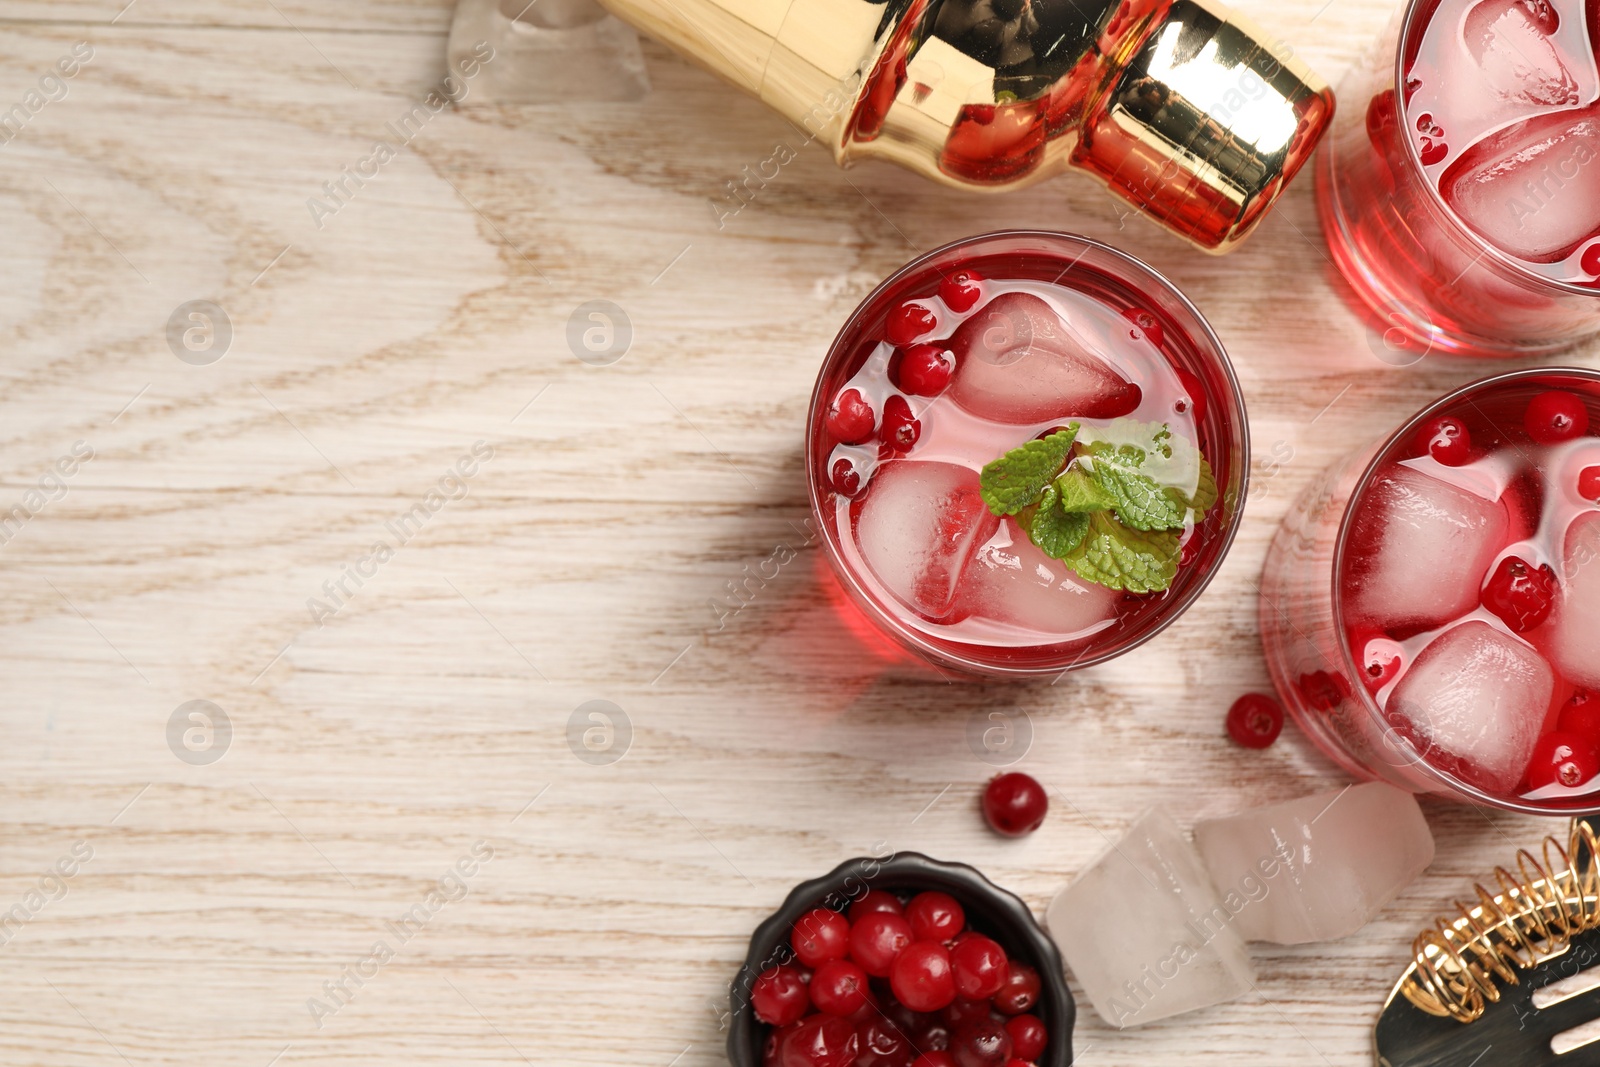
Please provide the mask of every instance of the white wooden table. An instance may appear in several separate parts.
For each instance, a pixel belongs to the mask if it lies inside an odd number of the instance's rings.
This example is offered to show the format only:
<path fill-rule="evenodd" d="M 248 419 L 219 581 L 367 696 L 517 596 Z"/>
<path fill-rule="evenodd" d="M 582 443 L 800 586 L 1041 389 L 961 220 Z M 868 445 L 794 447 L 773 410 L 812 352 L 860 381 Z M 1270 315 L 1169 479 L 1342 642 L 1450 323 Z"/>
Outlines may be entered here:
<path fill-rule="evenodd" d="M 29 915 L 0 931 L 0 1061 L 8 1065 L 617 1064 L 691 1067 L 722 1063 L 719 1008 L 751 927 L 795 884 L 877 844 L 973 862 L 1039 909 L 1139 809 L 1164 800 L 1190 818 L 1339 785 L 1340 778 L 1296 736 L 1251 754 L 1224 739 L 1221 714 L 1236 694 L 1266 686 L 1249 586 L 1289 499 L 1329 460 L 1490 366 L 1432 359 L 1405 370 L 1385 365 L 1330 283 L 1304 178 L 1246 247 L 1226 260 L 1206 257 L 1132 218 L 1089 182 L 1069 180 L 982 202 L 875 164 L 844 175 L 813 145 L 720 231 L 708 200 L 794 133 L 781 119 L 651 44 L 652 95 L 640 106 L 497 107 L 442 114 L 320 229 L 306 206 L 442 76 L 448 0 L 5 0 L 0 3 L 0 111 L 19 101 L 81 41 L 94 55 L 0 152 L 0 508 L 35 511 L 0 549 L 0 907 Z M 951 684 L 872 657 L 836 618 L 817 549 L 803 546 L 802 422 L 819 356 L 853 303 L 915 251 L 984 229 L 1022 225 L 1073 228 L 1150 260 L 1198 302 L 1230 348 L 1251 404 L 1257 478 L 1242 536 L 1212 590 L 1169 632 L 1130 656 L 1052 685 Z M 1436 866 L 1366 930 L 1341 944 L 1257 952 L 1260 997 L 1134 1032 L 1112 1032 L 1085 1007 L 1077 1041 L 1086 1064 L 1365 1065 L 1374 1014 L 1425 919 L 1547 827 L 1535 821 L 1428 804 L 1441 849 Z M 1023 766 L 1069 798 L 1028 841 L 1001 842 L 980 825 L 974 797 L 990 772 L 965 742 L 970 718 L 1006 706 L 1026 709 L 1036 737 Z M 1242 6 L 1335 82 L 1389 16 L 1385 0 L 1246 0 Z M 590 299 L 624 307 L 635 333 L 624 359 L 594 368 L 568 350 L 567 318 Z M 170 315 L 193 299 L 216 302 L 232 324 L 225 356 L 204 366 L 176 359 L 164 335 Z M 575 708 L 610 700 L 632 723 L 625 758 L 595 766 L 568 747 Z M 210 700 L 232 725 L 209 764 L 168 734 L 176 708 Z M 799 556 L 720 629 L 713 604 L 783 543 Z M 79 440 L 94 456 L 37 498 L 27 496 Z M 460 499 L 427 496 L 465 456 L 472 470 Z M 384 524 L 411 512 L 404 543 Z M 1569 361 L 1600 366 L 1595 344 Z"/>

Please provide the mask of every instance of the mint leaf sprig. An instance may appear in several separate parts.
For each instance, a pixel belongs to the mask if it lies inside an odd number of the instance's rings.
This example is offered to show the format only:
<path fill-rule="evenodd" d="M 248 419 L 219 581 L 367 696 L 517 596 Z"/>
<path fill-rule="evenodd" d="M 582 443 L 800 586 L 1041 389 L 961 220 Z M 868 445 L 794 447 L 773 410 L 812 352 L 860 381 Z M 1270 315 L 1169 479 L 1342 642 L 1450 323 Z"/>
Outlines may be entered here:
<path fill-rule="evenodd" d="M 981 497 L 995 516 L 1012 516 L 1043 553 L 1063 562 L 1085 580 L 1139 594 L 1167 590 L 1177 574 L 1181 531 L 1217 504 L 1218 492 L 1213 472 L 1193 442 L 1173 435 L 1169 425 L 1121 419 L 1102 429 L 1086 429 L 1077 423 L 1012 450 L 985 466 L 980 476 Z"/>

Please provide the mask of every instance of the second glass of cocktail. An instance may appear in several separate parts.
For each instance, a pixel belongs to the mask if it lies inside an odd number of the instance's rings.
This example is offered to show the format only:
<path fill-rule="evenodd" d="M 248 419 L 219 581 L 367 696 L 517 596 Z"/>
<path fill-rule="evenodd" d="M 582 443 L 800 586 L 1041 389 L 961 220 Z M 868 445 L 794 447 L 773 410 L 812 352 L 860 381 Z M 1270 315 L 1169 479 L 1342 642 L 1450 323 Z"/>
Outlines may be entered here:
<path fill-rule="evenodd" d="M 1235 534 L 1243 502 L 1249 451 L 1243 399 L 1220 343 L 1194 307 L 1164 279 L 1133 258 L 1082 237 L 1045 232 L 1006 232 L 957 242 L 914 261 L 879 286 L 846 322 L 819 375 L 807 431 L 808 483 L 827 553 L 845 591 L 878 627 L 932 662 L 995 676 L 1054 674 L 1116 656 L 1155 635 L 1192 603 L 1213 576 Z"/>
<path fill-rule="evenodd" d="M 1534 813 L 1600 812 L 1600 371 L 1538 368 L 1506 374 L 1468 386 L 1430 405 L 1380 445 L 1357 452 L 1324 474 L 1298 500 L 1274 538 L 1263 574 L 1260 618 L 1264 647 L 1275 684 L 1303 731 L 1352 774 L 1383 778 L 1404 788 Z"/>

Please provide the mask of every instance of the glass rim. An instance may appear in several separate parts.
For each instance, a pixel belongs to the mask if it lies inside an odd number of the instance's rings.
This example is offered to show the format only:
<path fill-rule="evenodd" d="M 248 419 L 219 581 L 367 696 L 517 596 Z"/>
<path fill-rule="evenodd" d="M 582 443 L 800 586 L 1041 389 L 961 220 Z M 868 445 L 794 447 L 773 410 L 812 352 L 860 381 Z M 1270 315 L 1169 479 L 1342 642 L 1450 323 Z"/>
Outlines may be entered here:
<path fill-rule="evenodd" d="M 1406 118 L 1405 94 L 1407 45 L 1415 22 L 1424 6 L 1432 3 L 1435 11 L 1442 0 L 1408 0 L 1395 52 L 1392 86 L 1398 127 L 1408 133 L 1402 139 L 1408 163 L 1416 173 L 1429 201 L 1481 252 L 1521 278 L 1566 293 L 1600 299 L 1600 286 L 1579 284 L 1549 277 L 1531 270 L 1521 261 L 1478 234 L 1448 203 L 1433 182 L 1427 180 L 1415 141 L 1409 134 Z"/>
<path fill-rule="evenodd" d="M 1212 582 L 1230 552 L 1242 523 L 1250 480 L 1250 435 L 1245 398 L 1227 350 L 1208 320 L 1178 287 L 1148 263 L 1101 241 L 1066 231 L 1018 228 L 992 231 L 953 240 L 914 257 L 880 282 L 857 304 L 831 341 L 819 369 L 808 408 L 805 435 L 805 465 L 811 514 L 822 526 L 822 542 L 833 571 L 857 605 L 873 605 L 868 613 L 897 639 L 910 644 L 929 659 L 975 674 L 1019 678 L 1058 674 L 1094 666 L 1132 651 L 1162 633 L 1187 611 Z M 994 242 L 1033 239 L 1059 245 L 1078 253 L 1056 282 L 1073 274 L 1082 258 L 1093 251 L 1106 256 L 1127 273 L 1117 280 L 1146 282 L 1174 300 L 1192 322 L 1196 347 L 1206 347 L 1226 382 L 1226 400 L 1239 415 L 1234 432 L 1240 458 L 1237 497 L 1232 514 L 1220 532 L 1216 558 L 1184 594 L 1155 614 L 1153 622 L 1127 644 L 1040 665 L 1019 666 L 987 662 L 945 647 L 929 635 L 903 624 L 877 605 L 839 552 L 822 512 L 814 441 L 818 428 L 826 374 L 840 354 L 842 340 L 856 328 L 882 294 L 931 261 L 952 252 Z M 1091 635 L 1084 644 L 1092 648 L 1099 635 Z"/>
<path fill-rule="evenodd" d="M 1600 386 L 1600 370 L 1566 366 L 1544 366 L 1503 372 L 1467 383 L 1425 406 L 1379 443 L 1350 493 L 1341 518 L 1334 549 L 1330 589 L 1335 637 L 1352 698 L 1359 699 L 1372 722 L 1384 733 L 1389 725 L 1371 692 L 1360 682 L 1360 670 L 1349 643 L 1342 597 L 1346 552 L 1359 502 L 1363 500 L 1393 447 L 1417 432 L 1424 423 L 1448 407 L 1472 395 L 1528 380 L 1553 376 L 1577 378 Z M 1500 809 L 1541 816 L 1565 816 L 1600 812 L 1600 792 L 1593 794 L 1594 802 L 1589 808 L 1555 808 L 1516 798 L 1494 796 L 1432 765 L 1410 742 L 1406 743 L 1414 758 L 1406 761 L 1425 775 L 1474 800 Z"/>

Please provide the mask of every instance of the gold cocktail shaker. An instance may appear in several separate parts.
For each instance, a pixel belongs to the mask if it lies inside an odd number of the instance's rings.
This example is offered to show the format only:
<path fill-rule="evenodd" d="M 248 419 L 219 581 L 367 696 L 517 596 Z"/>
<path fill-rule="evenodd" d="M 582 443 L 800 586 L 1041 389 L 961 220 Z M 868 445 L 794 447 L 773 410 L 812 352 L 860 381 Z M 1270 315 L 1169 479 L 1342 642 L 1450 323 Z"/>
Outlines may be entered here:
<path fill-rule="evenodd" d="M 859 158 L 889 159 L 949 185 L 978 190 L 1012 189 L 1072 167 L 1090 172 L 1129 202 L 1203 249 L 1223 253 L 1251 231 L 1312 151 L 1334 113 L 1333 93 L 1293 53 L 1214 0 L 600 0 L 613 13 L 767 103 L 831 148 L 841 165 Z"/>

